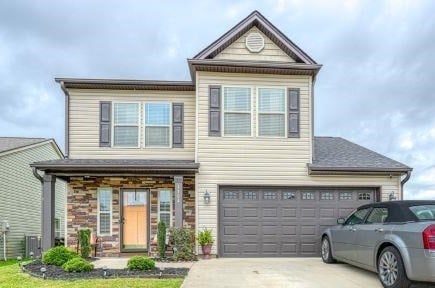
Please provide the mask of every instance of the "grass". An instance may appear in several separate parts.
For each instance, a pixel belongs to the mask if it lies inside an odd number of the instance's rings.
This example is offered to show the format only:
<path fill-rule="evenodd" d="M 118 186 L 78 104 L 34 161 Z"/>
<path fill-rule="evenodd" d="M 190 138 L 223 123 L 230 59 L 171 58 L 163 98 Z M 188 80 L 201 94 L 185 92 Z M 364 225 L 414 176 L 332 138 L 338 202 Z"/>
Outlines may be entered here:
<path fill-rule="evenodd" d="M 16 260 L 12 260 L 8 261 L 0 261 L 0 288 L 7 288 L 20 287 L 24 288 L 45 287 L 54 288 L 59 287 L 71 288 L 90 287 L 94 288 L 125 287 L 166 288 L 177 288 L 181 286 L 183 279 L 147 279 L 129 278 L 107 279 L 74 280 L 45 280 L 33 277 L 25 273 L 21 272 Z"/>

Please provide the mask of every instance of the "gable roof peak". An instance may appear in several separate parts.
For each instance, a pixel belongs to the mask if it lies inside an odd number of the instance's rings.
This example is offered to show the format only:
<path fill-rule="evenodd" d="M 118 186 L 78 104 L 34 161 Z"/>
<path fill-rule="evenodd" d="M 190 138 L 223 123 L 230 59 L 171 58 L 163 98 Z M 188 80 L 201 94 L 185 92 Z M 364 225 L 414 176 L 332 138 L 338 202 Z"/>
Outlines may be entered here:
<path fill-rule="evenodd" d="M 254 10 L 249 15 L 220 37 L 192 58 L 198 60 L 213 59 L 218 54 L 238 39 L 253 27 L 257 27 L 262 32 L 281 49 L 298 63 L 305 64 L 317 64 L 315 60 L 314 60 L 294 43 L 258 11 Z"/>

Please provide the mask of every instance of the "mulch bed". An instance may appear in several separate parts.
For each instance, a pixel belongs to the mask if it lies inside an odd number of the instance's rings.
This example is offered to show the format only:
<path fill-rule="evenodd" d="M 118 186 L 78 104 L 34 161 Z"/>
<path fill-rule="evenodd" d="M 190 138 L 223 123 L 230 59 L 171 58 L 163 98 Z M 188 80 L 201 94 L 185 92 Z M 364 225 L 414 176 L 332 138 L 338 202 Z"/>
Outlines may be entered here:
<path fill-rule="evenodd" d="M 43 274 L 40 270 L 42 266 L 46 268 L 45 277 L 47 279 L 76 279 L 109 278 L 184 278 L 187 274 L 189 270 L 188 268 L 167 268 L 161 269 L 157 268 L 152 270 L 142 271 L 134 271 L 126 269 L 107 269 L 105 277 L 103 268 L 97 268 L 90 272 L 66 272 L 60 267 L 52 265 L 45 265 L 39 260 L 37 260 L 22 266 L 23 271 L 33 276 L 43 278 Z"/>

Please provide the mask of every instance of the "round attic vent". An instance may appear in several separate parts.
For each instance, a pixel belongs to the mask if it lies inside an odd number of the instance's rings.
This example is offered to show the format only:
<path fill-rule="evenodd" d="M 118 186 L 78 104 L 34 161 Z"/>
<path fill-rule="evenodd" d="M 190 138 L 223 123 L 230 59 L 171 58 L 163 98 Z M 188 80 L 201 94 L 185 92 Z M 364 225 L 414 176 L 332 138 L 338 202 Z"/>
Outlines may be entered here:
<path fill-rule="evenodd" d="M 251 32 L 251 33 L 247 35 L 245 43 L 247 49 L 251 52 L 260 52 L 264 47 L 264 39 L 260 33 L 256 32 Z"/>

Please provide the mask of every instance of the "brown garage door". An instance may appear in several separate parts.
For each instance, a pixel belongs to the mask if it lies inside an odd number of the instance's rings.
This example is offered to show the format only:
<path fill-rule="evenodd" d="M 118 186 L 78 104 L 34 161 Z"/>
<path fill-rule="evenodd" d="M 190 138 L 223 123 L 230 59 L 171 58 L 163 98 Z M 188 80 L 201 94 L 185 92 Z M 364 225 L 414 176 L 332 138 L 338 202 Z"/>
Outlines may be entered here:
<path fill-rule="evenodd" d="M 335 224 L 338 217 L 345 217 L 358 206 L 375 201 L 376 195 L 376 189 L 368 188 L 285 188 L 257 188 L 223 187 L 220 191 L 219 226 L 219 255 L 223 257 L 302 257 L 319 256 L 320 236 L 324 229 Z"/>

